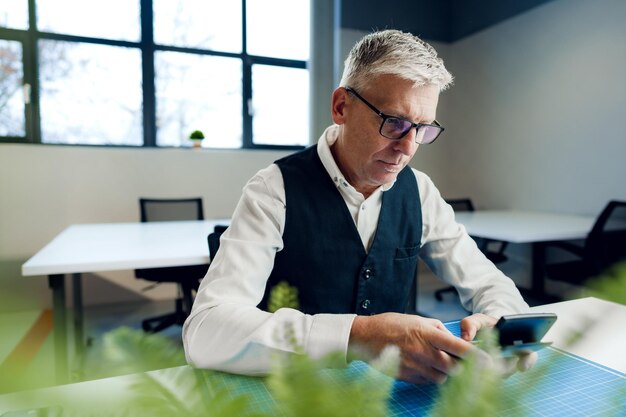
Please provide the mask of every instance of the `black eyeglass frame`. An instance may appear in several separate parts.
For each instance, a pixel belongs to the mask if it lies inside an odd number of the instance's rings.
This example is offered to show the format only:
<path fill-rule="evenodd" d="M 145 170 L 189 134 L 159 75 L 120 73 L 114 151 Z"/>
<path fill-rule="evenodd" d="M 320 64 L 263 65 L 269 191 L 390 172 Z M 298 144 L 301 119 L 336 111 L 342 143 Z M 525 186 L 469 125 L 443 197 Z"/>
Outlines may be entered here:
<path fill-rule="evenodd" d="M 420 127 L 424 126 L 440 129 L 434 139 L 426 143 L 419 142 L 417 139 L 418 135 L 416 135 L 416 143 L 423 144 L 431 144 L 438 138 L 445 129 L 436 119 L 433 124 L 415 123 L 402 117 L 385 114 L 355 91 L 352 87 L 347 86 L 343 88 L 349 93 L 355 96 L 365 104 L 380 117 L 382 118 L 382 122 L 378 132 L 384 137 L 393 140 L 400 140 L 404 137 L 414 128 L 416 128 L 416 132 L 419 132 Z M 390 137 L 382 133 L 386 121 L 391 118 L 405 121 L 410 123 L 410 127 L 399 137 Z"/>

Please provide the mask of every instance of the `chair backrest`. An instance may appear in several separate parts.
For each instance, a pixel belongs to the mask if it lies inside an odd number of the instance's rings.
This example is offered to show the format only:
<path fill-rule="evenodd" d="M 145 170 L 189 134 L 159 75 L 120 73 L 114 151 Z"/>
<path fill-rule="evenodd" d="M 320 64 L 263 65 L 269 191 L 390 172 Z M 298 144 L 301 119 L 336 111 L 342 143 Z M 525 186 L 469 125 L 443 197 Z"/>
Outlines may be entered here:
<path fill-rule="evenodd" d="M 460 199 L 446 199 L 445 201 L 452 207 L 455 212 L 462 211 L 474 211 L 474 207 L 472 202 L 470 198 L 464 198 Z"/>
<path fill-rule="evenodd" d="M 213 232 L 209 234 L 207 238 L 208 242 L 209 251 L 210 259 L 213 260 L 219 248 L 220 240 L 221 235 L 224 233 L 228 226 L 224 225 L 216 225 Z"/>
<path fill-rule="evenodd" d="M 168 199 L 139 198 L 140 208 L 140 214 L 141 222 L 165 221 L 200 220 L 204 220 L 202 198 L 196 198 Z"/>
<path fill-rule="evenodd" d="M 618 201 L 614 200 L 609 202 L 599 215 L 585 242 L 585 251 L 587 257 L 598 273 L 602 272 L 611 265 L 623 259 L 626 259 L 626 201 Z"/>
<path fill-rule="evenodd" d="M 171 221 L 204 220 L 202 198 L 196 198 L 165 199 L 149 198 L 139 198 L 141 222 Z M 181 280 L 181 277 L 190 276 L 197 278 L 201 278 L 206 272 L 206 265 L 195 265 L 191 266 L 182 266 L 162 268 L 157 268 L 135 269 L 135 277 L 148 280 L 162 282 L 177 282 Z"/>

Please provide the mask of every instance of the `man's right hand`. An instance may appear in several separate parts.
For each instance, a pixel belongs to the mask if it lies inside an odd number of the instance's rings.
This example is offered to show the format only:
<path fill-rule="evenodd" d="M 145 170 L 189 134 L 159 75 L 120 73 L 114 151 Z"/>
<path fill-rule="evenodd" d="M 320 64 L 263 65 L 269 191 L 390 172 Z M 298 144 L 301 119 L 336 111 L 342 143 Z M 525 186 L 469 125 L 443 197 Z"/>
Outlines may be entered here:
<path fill-rule="evenodd" d="M 365 349 L 374 355 L 379 354 L 386 345 L 396 345 L 400 351 L 400 365 L 397 378 L 413 383 L 425 383 L 430 382 L 443 383 L 456 368 L 458 359 L 464 357 L 471 351 L 476 349 L 472 344 L 451 334 L 439 320 L 397 313 L 385 313 L 371 316 L 357 316 L 353 322 L 350 335 L 349 348 L 357 350 Z"/>

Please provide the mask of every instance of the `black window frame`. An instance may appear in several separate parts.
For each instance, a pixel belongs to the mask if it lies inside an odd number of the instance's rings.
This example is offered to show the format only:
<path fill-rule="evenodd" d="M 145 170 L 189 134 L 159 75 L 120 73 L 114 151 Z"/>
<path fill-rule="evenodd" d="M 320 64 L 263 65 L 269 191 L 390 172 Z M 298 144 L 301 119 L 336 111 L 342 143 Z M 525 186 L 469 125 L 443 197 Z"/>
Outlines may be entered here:
<path fill-rule="evenodd" d="M 242 99 L 241 108 L 243 124 L 242 129 L 243 134 L 241 147 L 228 149 L 262 149 L 295 150 L 306 148 L 302 145 L 286 145 L 254 144 L 253 139 L 252 115 L 247 106 L 252 102 L 252 66 L 257 64 L 308 70 L 308 61 L 276 58 L 247 54 L 246 0 L 242 0 L 242 49 L 240 53 L 234 53 L 195 48 L 161 45 L 154 43 L 153 19 L 153 9 L 152 0 L 139 0 L 140 9 L 141 38 L 138 42 L 80 36 L 38 31 L 36 24 L 36 0 L 28 0 L 29 28 L 25 30 L 0 27 L 0 40 L 18 41 L 22 43 L 23 52 L 24 84 L 30 84 L 30 100 L 25 105 L 25 137 L 0 136 L 0 143 L 22 143 L 41 144 L 38 64 L 39 60 L 37 47 L 39 40 L 51 40 L 104 45 L 140 49 L 142 58 L 143 142 L 141 146 L 126 145 L 48 144 L 62 146 L 122 147 L 137 148 L 149 147 L 154 148 L 180 148 L 178 147 L 156 146 L 156 106 L 154 57 L 157 51 L 169 51 L 240 59 L 242 63 Z"/>

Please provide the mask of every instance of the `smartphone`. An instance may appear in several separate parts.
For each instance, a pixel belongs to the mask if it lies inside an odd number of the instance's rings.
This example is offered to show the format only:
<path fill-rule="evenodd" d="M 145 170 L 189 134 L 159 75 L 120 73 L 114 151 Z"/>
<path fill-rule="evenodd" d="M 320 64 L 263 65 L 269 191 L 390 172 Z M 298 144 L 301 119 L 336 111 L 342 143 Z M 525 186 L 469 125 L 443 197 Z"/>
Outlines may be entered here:
<path fill-rule="evenodd" d="M 553 313 L 530 313 L 526 314 L 505 315 L 500 318 L 495 327 L 498 331 L 500 344 L 503 356 L 511 356 L 517 353 L 530 352 L 539 350 L 552 344 L 551 342 L 542 342 L 541 340 L 557 319 L 557 315 Z"/>

